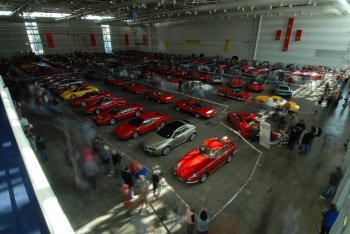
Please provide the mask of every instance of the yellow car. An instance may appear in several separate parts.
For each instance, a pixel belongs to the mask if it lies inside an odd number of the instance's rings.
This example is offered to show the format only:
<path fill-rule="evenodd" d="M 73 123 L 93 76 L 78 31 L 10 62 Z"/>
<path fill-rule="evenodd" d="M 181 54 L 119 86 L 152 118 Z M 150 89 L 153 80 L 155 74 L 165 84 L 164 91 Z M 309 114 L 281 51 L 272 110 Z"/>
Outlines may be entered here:
<path fill-rule="evenodd" d="M 273 104 L 271 104 L 275 107 L 284 108 L 282 107 L 287 107 L 289 111 L 297 112 L 298 111 L 300 107 L 293 101 L 288 101 L 279 96 L 261 96 L 256 96 L 255 100 L 259 102 L 263 102 L 265 103 L 269 97 L 271 97 L 273 100 Z"/>
<path fill-rule="evenodd" d="M 84 87 L 78 87 L 75 89 L 71 91 L 67 91 L 63 93 L 60 95 L 63 100 L 68 100 L 73 99 L 77 97 L 80 97 L 85 94 L 91 92 L 95 91 L 97 92 L 100 90 L 97 87 L 93 86 L 86 86 Z"/>

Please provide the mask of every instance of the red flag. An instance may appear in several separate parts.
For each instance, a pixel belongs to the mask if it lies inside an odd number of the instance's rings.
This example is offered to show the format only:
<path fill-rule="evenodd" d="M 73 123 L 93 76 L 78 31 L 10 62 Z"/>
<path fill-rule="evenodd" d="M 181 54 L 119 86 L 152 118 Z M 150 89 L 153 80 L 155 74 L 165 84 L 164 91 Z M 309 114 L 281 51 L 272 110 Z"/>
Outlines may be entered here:
<path fill-rule="evenodd" d="M 126 46 L 130 45 L 129 44 L 129 39 L 128 34 L 124 34 L 125 47 Z"/>
<path fill-rule="evenodd" d="M 281 36 L 281 34 L 282 30 L 276 30 L 275 40 L 280 40 Z"/>
<path fill-rule="evenodd" d="M 52 33 L 45 33 L 47 44 L 48 48 L 54 48 L 55 46 L 53 39 L 53 37 Z"/>
<path fill-rule="evenodd" d="M 96 41 L 95 34 L 94 33 L 90 33 L 90 39 L 91 45 L 92 47 L 96 47 Z"/>
<path fill-rule="evenodd" d="M 295 18 L 289 18 L 288 23 L 287 29 L 286 33 L 283 47 L 283 51 L 288 51 L 288 49 L 290 38 L 291 33 L 293 25 L 294 19 Z"/>
<path fill-rule="evenodd" d="M 295 41 L 300 41 L 302 33 L 302 30 L 297 30 L 296 32 Z"/>
<path fill-rule="evenodd" d="M 143 34 L 143 45 L 148 45 L 148 40 L 147 35 Z"/>

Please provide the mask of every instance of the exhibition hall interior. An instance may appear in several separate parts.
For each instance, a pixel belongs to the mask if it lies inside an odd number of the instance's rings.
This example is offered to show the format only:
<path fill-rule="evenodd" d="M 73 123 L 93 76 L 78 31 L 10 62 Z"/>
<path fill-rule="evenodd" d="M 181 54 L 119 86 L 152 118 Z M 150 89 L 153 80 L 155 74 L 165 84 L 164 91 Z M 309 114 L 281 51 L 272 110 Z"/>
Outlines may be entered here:
<path fill-rule="evenodd" d="M 82 0 L 0 0 L 0 233 L 13 233 L 144 234 L 345 234 L 350 233 L 350 151 L 348 147 L 350 136 L 350 0 Z"/>

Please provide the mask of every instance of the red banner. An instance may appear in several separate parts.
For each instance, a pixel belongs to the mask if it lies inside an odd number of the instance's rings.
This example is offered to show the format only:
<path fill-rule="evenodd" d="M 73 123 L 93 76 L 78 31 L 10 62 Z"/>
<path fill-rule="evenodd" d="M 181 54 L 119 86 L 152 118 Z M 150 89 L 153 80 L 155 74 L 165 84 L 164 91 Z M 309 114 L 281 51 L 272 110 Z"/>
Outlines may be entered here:
<path fill-rule="evenodd" d="M 128 34 L 124 34 L 124 38 L 125 46 L 128 46 L 129 44 L 129 39 Z"/>
<path fill-rule="evenodd" d="M 275 40 L 280 40 L 281 36 L 282 30 L 276 30 Z"/>
<path fill-rule="evenodd" d="M 148 45 L 148 39 L 147 35 L 144 34 L 143 37 L 143 45 Z"/>
<path fill-rule="evenodd" d="M 94 33 L 90 33 L 90 39 L 91 45 L 92 47 L 96 47 L 96 38 Z"/>
<path fill-rule="evenodd" d="M 297 30 L 296 32 L 295 41 L 300 41 L 301 40 L 302 30 Z"/>
<path fill-rule="evenodd" d="M 45 33 L 45 35 L 47 43 L 48 48 L 54 48 L 55 46 L 52 33 Z"/>
<path fill-rule="evenodd" d="M 289 18 L 288 23 L 287 29 L 284 42 L 283 51 L 288 51 L 288 49 L 290 38 L 291 33 L 293 25 L 294 19 L 295 18 Z"/>

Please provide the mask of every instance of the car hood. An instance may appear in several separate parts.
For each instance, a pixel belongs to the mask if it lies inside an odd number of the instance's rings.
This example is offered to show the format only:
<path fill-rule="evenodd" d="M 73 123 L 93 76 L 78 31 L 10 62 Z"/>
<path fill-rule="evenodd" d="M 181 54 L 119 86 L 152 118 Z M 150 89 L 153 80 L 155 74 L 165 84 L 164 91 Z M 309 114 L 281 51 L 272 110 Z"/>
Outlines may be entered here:
<path fill-rule="evenodd" d="M 119 135 L 125 135 L 130 132 L 131 132 L 138 128 L 134 126 L 133 126 L 128 123 L 122 123 L 118 125 L 117 125 L 115 129 L 114 128 L 114 133 L 118 134 Z"/>
<path fill-rule="evenodd" d="M 160 146 L 172 138 L 166 138 L 162 137 L 158 134 L 155 132 L 148 136 L 146 141 L 144 142 L 144 146 L 148 147 L 155 148 Z"/>
<path fill-rule="evenodd" d="M 189 178 L 193 173 L 197 173 L 202 169 L 206 167 L 208 162 L 208 159 L 199 153 L 197 152 L 197 148 L 196 148 L 181 158 L 178 162 L 179 167 L 176 171 L 176 174 L 182 177 L 183 178 Z"/>
<path fill-rule="evenodd" d="M 200 111 L 202 112 L 206 112 L 212 110 L 214 110 L 214 108 L 209 106 L 203 106 Z"/>

